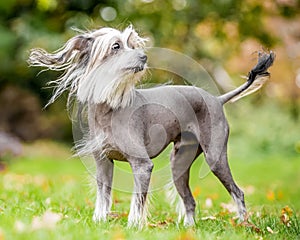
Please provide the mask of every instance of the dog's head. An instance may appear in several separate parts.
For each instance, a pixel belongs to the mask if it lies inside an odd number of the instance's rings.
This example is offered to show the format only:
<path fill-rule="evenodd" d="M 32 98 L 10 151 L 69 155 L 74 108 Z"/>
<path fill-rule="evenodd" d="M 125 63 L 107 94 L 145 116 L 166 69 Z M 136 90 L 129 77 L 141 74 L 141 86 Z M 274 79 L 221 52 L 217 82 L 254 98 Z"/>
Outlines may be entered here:
<path fill-rule="evenodd" d="M 112 28 L 105 28 L 83 33 L 70 39 L 63 47 L 52 54 L 48 53 L 42 49 L 32 49 L 29 59 L 30 66 L 42 66 L 52 70 L 60 71 L 64 69 L 64 73 L 58 80 L 50 82 L 56 84 L 56 89 L 52 98 L 49 103 L 51 103 L 66 90 L 70 91 L 70 96 L 76 96 L 81 102 L 104 103 L 108 103 L 112 108 L 125 107 L 129 105 L 133 97 L 134 86 L 140 79 L 145 72 L 147 57 L 144 52 L 144 48 L 146 39 L 139 37 L 136 31 L 130 25 L 123 32 Z"/>
<path fill-rule="evenodd" d="M 131 26 L 129 26 L 122 32 L 112 28 L 102 28 L 98 30 L 78 36 L 70 40 L 74 45 L 74 49 L 79 51 L 79 54 L 85 59 L 83 55 L 87 55 L 88 58 L 87 71 L 91 71 L 93 68 L 98 67 L 103 64 L 111 63 L 114 71 L 119 71 L 127 73 L 129 72 L 136 73 L 144 70 L 144 68 L 147 58 L 143 50 L 145 39 L 141 38 Z"/>

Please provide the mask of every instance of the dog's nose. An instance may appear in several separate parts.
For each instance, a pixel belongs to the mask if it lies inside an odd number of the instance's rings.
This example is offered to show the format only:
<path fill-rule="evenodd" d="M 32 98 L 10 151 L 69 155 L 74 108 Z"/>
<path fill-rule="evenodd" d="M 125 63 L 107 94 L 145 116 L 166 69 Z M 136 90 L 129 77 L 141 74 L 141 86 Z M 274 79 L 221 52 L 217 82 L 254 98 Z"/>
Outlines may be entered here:
<path fill-rule="evenodd" d="M 147 55 L 144 54 L 139 56 L 140 60 L 144 63 L 146 63 L 147 59 Z"/>

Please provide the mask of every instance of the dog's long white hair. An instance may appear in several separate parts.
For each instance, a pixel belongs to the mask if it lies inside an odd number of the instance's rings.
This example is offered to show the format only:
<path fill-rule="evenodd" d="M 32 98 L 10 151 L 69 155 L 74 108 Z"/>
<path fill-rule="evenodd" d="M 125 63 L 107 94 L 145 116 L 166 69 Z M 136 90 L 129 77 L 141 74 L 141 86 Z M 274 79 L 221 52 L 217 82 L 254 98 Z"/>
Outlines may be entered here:
<path fill-rule="evenodd" d="M 65 72 L 56 80 L 48 82 L 54 87 L 54 93 L 47 105 L 53 103 L 64 91 L 69 91 L 68 103 L 74 95 L 80 102 L 101 103 L 107 103 L 113 108 L 126 107 L 132 102 L 134 95 L 134 86 L 144 73 L 143 68 L 140 70 L 139 63 L 135 57 L 136 51 L 144 48 L 146 39 L 139 36 L 131 25 L 122 32 L 112 28 L 102 28 L 92 31 L 84 32 L 68 40 L 64 46 L 53 53 L 49 53 L 41 48 L 32 49 L 28 61 L 31 66 L 40 66 L 50 70 L 61 71 Z M 122 51 L 116 51 L 121 49 L 122 47 Z"/>

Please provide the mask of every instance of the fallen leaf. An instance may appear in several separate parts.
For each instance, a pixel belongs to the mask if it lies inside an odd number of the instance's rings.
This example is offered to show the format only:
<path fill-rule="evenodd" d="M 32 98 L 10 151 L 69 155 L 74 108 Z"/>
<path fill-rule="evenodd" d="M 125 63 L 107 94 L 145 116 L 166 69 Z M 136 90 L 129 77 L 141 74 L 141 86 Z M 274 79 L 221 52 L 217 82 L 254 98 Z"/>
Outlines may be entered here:
<path fill-rule="evenodd" d="M 148 224 L 148 226 L 154 228 L 158 228 L 156 227 L 162 228 L 170 224 L 169 223 L 169 222 L 165 220 L 164 221 L 160 221 L 156 223 L 152 223 Z"/>
<path fill-rule="evenodd" d="M 275 231 L 268 226 L 267 227 L 267 231 L 272 234 L 276 234 L 280 231 Z"/>
<path fill-rule="evenodd" d="M 268 225 L 267 228 L 266 228 L 269 233 L 274 234 L 274 232 Z"/>
<path fill-rule="evenodd" d="M 291 221 L 290 218 L 293 214 L 293 213 L 292 209 L 288 206 L 285 206 L 283 209 L 282 207 L 280 219 L 282 223 L 288 227 L 292 226 L 291 225 Z"/>
<path fill-rule="evenodd" d="M 288 206 L 284 206 L 286 207 L 282 208 L 281 213 L 283 214 L 286 213 L 290 218 L 293 214 L 293 210 Z"/>
<path fill-rule="evenodd" d="M 237 226 L 241 226 L 250 228 L 257 233 L 261 233 L 260 227 L 259 229 L 257 226 L 250 222 L 246 220 L 247 221 L 244 221 Z"/>
<path fill-rule="evenodd" d="M 232 226 L 235 227 L 237 226 L 237 219 L 235 216 L 234 218 L 230 218 L 229 221 Z"/>
<path fill-rule="evenodd" d="M 203 217 L 200 219 L 204 221 L 209 220 L 214 220 L 218 219 L 214 216 L 209 216 L 205 217 Z"/>
<path fill-rule="evenodd" d="M 53 229 L 56 225 L 62 218 L 62 214 L 52 212 L 49 210 L 48 210 L 41 216 L 34 217 L 32 222 L 31 227 L 32 230 L 36 230 L 44 228 L 49 229 Z"/>
<path fill-rule="evenodd" d="M 128 217 L 128 213 L 121 213 L 115 212 L 111 212 L 107 214 L 109 215 L 108 216 L 112 218 L 119 219 L 117 218 Z"/>
<path fill-rule="evenodd" d="M 292 226 L 291 225 L 290 219 L 288 215 L 284 213 L 284 214 L 281 215 L 280 219 L 282 223 L 288 227 Z"/>

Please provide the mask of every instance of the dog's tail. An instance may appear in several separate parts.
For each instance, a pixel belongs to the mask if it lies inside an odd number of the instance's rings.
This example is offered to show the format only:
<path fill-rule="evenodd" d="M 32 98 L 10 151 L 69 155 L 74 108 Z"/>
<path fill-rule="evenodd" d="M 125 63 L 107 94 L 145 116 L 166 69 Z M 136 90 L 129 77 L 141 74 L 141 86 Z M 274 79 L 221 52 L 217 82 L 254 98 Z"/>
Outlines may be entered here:
<path fill-rule="evenodd" d="M 270 53 L 260 52 L 258 54 L 258 62 L 256 66 L 250 71 L 247 78 L 247 82 L 232 91 L 218 97 L 218 98 L 222 105 L 228 102 L 229 101 L 233 102 L 260 89 L 268 79 L 269 79 L 270 75 L 267 71 L 267 70 L 273 63 L 275 59 L 275 55 L 274 52 L 270 51 Z"/>

